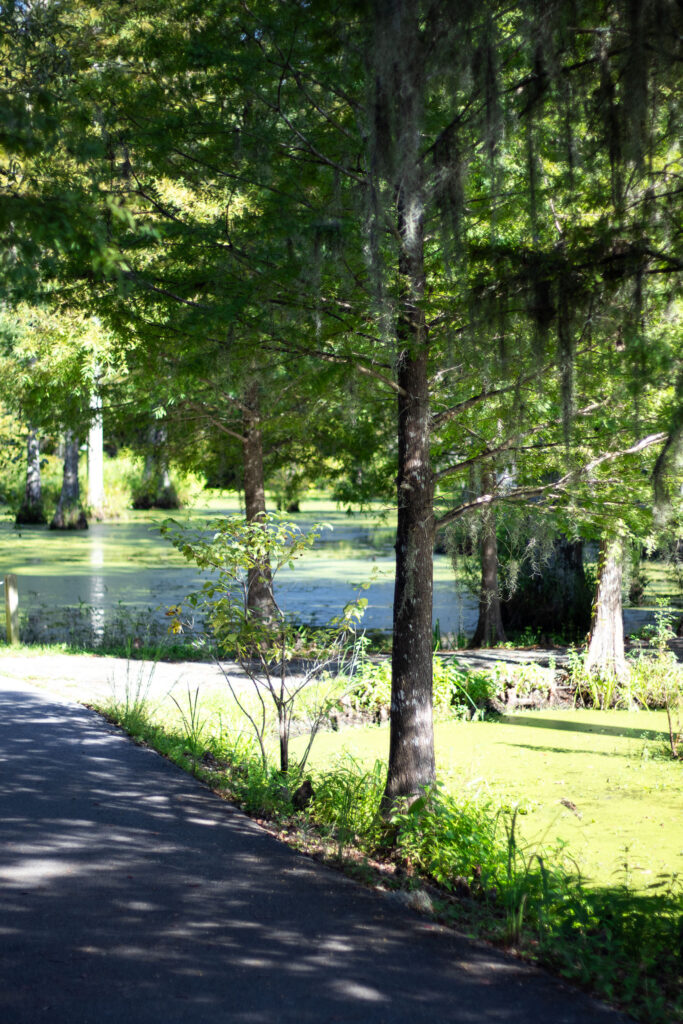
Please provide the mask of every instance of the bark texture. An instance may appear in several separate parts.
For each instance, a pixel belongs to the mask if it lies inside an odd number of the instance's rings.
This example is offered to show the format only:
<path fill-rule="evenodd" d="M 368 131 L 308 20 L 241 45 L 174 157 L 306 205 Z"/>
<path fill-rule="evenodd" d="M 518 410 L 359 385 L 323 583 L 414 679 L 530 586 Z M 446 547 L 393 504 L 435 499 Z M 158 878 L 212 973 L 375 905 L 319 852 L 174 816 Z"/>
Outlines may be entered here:
<path fill-rule="evenodd" d="M 71 431 L 67 431 L 64 440 L 64 463 L 62 487 L 58 504 L 53 518 L 50 524 L 50 529 L 71 530 L 88 528 L 87 518 L 80 504 L 80 492 L 78 467 L 79 457 L 79 441 Z"/>
<path fill-rule="evenodd" d="M 47 521 L 42 502 L 41 470 L 40 465 L 40 443 L 36 430 L 31 430 L 28 435 L 27 442 L 27 466 L 25 492 L 23 502 L 16 515 L 15 520 L 18 525 L 42 525 Z"/>
<path fill-rule="evenodd" d="M 506 638 L 502 619 L 500 595 L 498 585 L 498 556 L 495 511 L 490 507 L 482 512 L 482 529 L 480 546 L 481 564 L 481 583 L 479 601 L 479 610 L 477 626 L 470 647 L 486 647 L 505 642 Z M 483 479 L 483 493 L 488 493 L 493 487 L 493 480 L 490 474 Z"/>
<path fill-rule="evenodd" d="M 264 482 L 262 433 L 260 427 L 259 385 L 254 380 L 245 390 L 245 408 L 243 428 L 243 465 L 245 508 L 245 514 L 248 522 L 264 519 L 266 512 L 265 487 Z M 269 565 L 265 564 L 251 570 L 248 577 L 247 609 L 265 618 L 272 617 L 275 611 L 272 594 L 272 579 Z"/>
<path fill-rule="evenodd" d="M 393 615 L 392 675 L 389 766 L 384 798 L 385 809 L 391 807 L 398 798 L 415 795 L 435 780 L 435 770 L 432 701 L 432 614 L 434 517 L 433 510 L 433 480 L 430 460 L 428 399 L 425 352 L 416 359 L 403 352 L 398 377 L 399 383 L 409 394 L 399 397 L 398 439 L 399 461 L 397 487 L 398 515 L 396 541 L 396 570 Z"/>
<path fill-rule="evenodd" d="M 413 0 L 399 0 L 391 5 L 377 4 L 379 81 L 382 93 L 377 102 L 388 104 L 386 122 L 394 125 L 395 138 L 393 174 L 396 185 L 396 220 L 400 242 L 398 254 L 399 289 L 396 333 L 398 398 L 397 435 L 398 444 L 396 570 L 393 615 L 392 682 L 389 765 L 382 807 L 386 814 L 400 798 L 411 798 L 435 781 L 432 697 L 432 622 L 434 519 L 434 483 L 430 455 L 430 409 L 428 373 L 429 340 L 423 305 L 425 290 L 424 240 L 425 207 L 420 154 L 420 126 L 423 103 L 423 55 L 420 48 L 419 11 Z"/>
<path fill-rule="evenodd" d="M 586 672 L 606 678 L 611 676 L 623 679 L 628 675 L 628 666 L 625 658 L 622 604 L 622 585 L 624 546 L 622 538 L 612 537 L 601 541 L 598 569 L 598 579 L 588 648 L 584 665 Z"/>

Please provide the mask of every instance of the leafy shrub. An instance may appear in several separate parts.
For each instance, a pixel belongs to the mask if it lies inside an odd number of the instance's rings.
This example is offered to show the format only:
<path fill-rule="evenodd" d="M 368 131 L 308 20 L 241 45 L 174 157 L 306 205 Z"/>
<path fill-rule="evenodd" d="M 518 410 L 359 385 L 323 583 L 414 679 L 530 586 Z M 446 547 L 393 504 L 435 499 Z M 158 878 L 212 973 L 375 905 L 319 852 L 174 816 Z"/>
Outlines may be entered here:
<path fill-rule="evenodd" d="M 273 584 L 283 568 L 289 567 L 314 544 L 324 523 L 304 534 L 297 525 L 275 514 L 265 514 L 251 521 L 237 514 L 213 521 L 205 532 L 183 527 L 170 518 L 164 522 L 162 531 L 185 557 L 202 571 L 211 570 L 212 577 L 186 599 L 191 608 L 203 610 L 211 633 L 205 637 L 212 650 L 235 657 L 251 681 L 260 706 L 254 714 L 232 683 L 229 672 L 218 662 L 235 703 L 250 724 L 259 747 L 264 771 L 268 768 L 269 709 L 275 712 L 280 749 L 280 770 L 284 776 L 289 772 L 289 742 L 294 708 L 304 703 L 310 727 L 308 744 L 294 772 L 303 770 L 317 731 L 336 702 L 338 686 L 330 671 L 350 658 L 356 660 L 355 629 L 368 601 L 360 598 L 346 604 L 341 615 L 333 619 L 326 627 L 302 629 L 290 620 L 275 599 Z M 173 633 L 183 631 L 180 604 L 169 609 Z M 294 658 L 300 663 L 300 675 L 292 674 L 288 666 Z M 249 598 L 255 594 L 260 598 L 252 604 Z"/>
<path fill-rule="evenodd" d="M 485 673 L 469 672 L 461 667 L 456 660 L 435 656 L 433 660 L 433 693 L 434 711 L 437 716 L 479 717 L 483 714 L 488 703 L 496 693 L 496 685 Z M 364 658 L 354 677 L 350 694 L 352 705 L 356 710 L 374 712 L 381 708 L 389 706 L 391 701 L 391 663 L 389 658 L 377 663 Z"/>
<path fill-rule="evenodd" d="M 144 499 L 162 488 L 161 476 L 146 476 L 144 458 L 127 450 L 121 450 L 113 461 L 117 469 L 119 478 L 128 493 L 126 507 L 152 507 L 144 504 Z M 194 503 L 198 498 L 205 486 L 205 478 L 201 475 L 174 465 L 171 470 L 172 481 L 171 492 L 178 503 L 167 507 L 185 507 Z M 107 479 L 105 465 L 105 484 Z"/>
<path fill-rule="evenodd" d="M 377 663 L 364 659 L 353 680 L 353 687 L 350 694 L 352 706 L 357 710 L 363 710 L 374 711 L 380 708 L 389 706 L 391 701 L 391 663 L 389 658 Z"/>
<path fill-rule="evenodd" d="M 498 857 L 496 833 L 497 816 L 490 802 L 475 800 L 457 800 L 437 785 L 402 811 L 394 814 L 391 821 L 396 830 L 396 846 L 411 864 L 449 890 L 454 890 L 459 880 L 478 880 L 485 890 L 495 876 Z"/>
<path fill-rule="evenodd" d="M 8 505 L 13 511 L 18 510 L 24 499 L 26 480 L 26 462 L 25 451 L 22 446 L 19 457 L 4 461 L 0 466 L 0 503 Z M 51 516 L 58 502 L 62 484 L 63 464 L 61 459 L 54 455 L 41 455 L 41 484 L 43 505 L 47 516 Z"/>
<path fill-rule="evenodd" d="M 512 689 L 518 697 L 527 697 L 534 693 L 538 694 L 543 698 L 548 698 L 552 685 L 552 678 L 542 667 L 534 663 L 526 663 L 514 664 L 502 662 L 496 662 L 491 671 L 491 681 L 496 694 L 503 698 L 507 690 Z"/>

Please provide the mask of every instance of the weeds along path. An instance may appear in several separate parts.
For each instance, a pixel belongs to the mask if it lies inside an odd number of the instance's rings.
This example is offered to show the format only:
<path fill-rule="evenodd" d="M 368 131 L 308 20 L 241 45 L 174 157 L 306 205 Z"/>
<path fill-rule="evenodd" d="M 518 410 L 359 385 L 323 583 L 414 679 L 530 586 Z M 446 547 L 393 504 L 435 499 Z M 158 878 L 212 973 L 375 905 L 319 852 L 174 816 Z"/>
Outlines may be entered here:
<path fill-rule="evenodd" d="M 28 682 L 45 690 L 85 703 L 106 701 L 114 695 L 125 696 L 126 687 L 143 687 L 151 699 L 159 699 L 171 692 L 182 692 L 200 687 L 203 696 L 225 691 L 226 683 L 222 670 L 213 663 L 132 661 L 122 658 L 89 654 L 35 653 L 24 647 L 17 650 L 5 647 L 0 653 L 0 678 Z M 491 670 L 496 663 L 515 665 L 533 663 L 543 670 L 551 672 L 550 664 L 563 669 L 567 664 L 566 648 L 557 648 L 553 650 L 500 648 L 451 652 L 462 666 L 481 671 Z M 233 662 L 224 662 L 223 667 L 235 685 L 249 688 L 252 684 L 241 666 Z M 683 639 L 678 639 L 670 645 L 679 661 L 683 663 Z"/>

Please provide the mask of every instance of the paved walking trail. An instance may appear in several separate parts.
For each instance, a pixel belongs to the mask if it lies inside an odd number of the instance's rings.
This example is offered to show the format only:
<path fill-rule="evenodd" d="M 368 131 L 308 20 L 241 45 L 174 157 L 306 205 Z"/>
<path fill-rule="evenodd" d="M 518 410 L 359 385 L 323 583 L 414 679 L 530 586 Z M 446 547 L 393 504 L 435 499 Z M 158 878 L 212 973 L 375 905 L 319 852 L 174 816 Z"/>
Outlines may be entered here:
<path fill-rule="evenodd" d="M 10 1024 L 277 1024 L 310 1022 L 508 1024 L 617 1024 L 624 1018 L 542 973 L 493 950 L 472 943 L 290 850 L 174 765 L 135 745 L 89 710 L 17 680 L 0 676 L 0 1021 Z"/>

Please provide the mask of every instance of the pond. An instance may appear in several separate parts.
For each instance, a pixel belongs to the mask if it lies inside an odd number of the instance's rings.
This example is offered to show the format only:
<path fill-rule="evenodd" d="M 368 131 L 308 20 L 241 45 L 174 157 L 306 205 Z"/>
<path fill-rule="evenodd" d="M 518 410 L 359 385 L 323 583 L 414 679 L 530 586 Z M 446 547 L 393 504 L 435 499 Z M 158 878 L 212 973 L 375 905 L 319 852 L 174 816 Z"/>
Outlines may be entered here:
<path fill-rule="evenodd" d="M 0 576 L 12 571 L 18 578 L 23 639 L 27 641 L 101 640 L 107 628 L 132 636 L 151 620 L 161 629 L 168 606 L 178 603 L 203 581 L 199 572 L 187 563 L 158 531 L 165 513 L 139 512 L 117 521 L 92 524 L 87 532 L 61 533 L 42 528 L 16 529 L 9 518 L 0 524 Z M 301 622 L 324 624 L 357 595 L 359 586 L 373 580 L 371 587 L 363 595 L 369 600 L 363 623 L 366 628 L 382 630 L 391 629 L 394 562 L 392 516 L 383 514 L 379 506 L 368 512 L 348 515 L 322 500 L 311 500 L 303 512 L 293 518 L 304 532 L 320 521 L 328 523 L 315 547 L 290 570 L 284 569 L 276 582 L 280 606 Z M 477 624 L 477 600 L 457 584 L 449 557 L 436 554 L 434 566 L 434 622 L 438 620 L 441 632 L 471 636 Z M 175 515 L 178 521 L 202 524 L 219 515 L 239 511 L 234 497 L 213 497 L 206 506 Z M 626 632 L 631 632 L 653 617 L 648 609 L 629 609 L 625 614 Z"/>
<path fill-rule="evenodd" d="M 162 624 L 167 606 L 178 603 L 202 582 L 202 575 L 182 558 L 158 530 L 165 514 L 140 512 L 118 521 L 92 524 L 87 532 L 61 533 L 42 528 L 15 528 L 9 519 L 0 524 L 0 575 L 15 572 L 18 579 L 23 639 L 48 642 L 91 633 L 95 639 L 115 620 L 133 626 L 150 618 Z M 323 502 L 309 502 L 307 511 L 293 518 L 305 533 L 321 520 L 329 524 L 314 548 L 291 569 L 283 569 L 276 583 L 280 606 L 303 622 L 323 624 L 341 611 L 347 602 L 356 598 L 360 585 L 375 580 L 363 595 L 369 600 L 363 623 L 366 628 L 386 630 L 391 629 L 394 561 L 391 522 L 384 519 L 380 510 L 350 516 Z M 476 601 L 468 594 L 458 592 L 449 558 L 435 556 L 435 622 L 438 618 L 442 632 L 472 632 L 476 623 Z M 213 499 L 207 507 L 176 515 L 177 522 L 201 524 L 219 515 L 238 511 L 236 501 Z"/>

